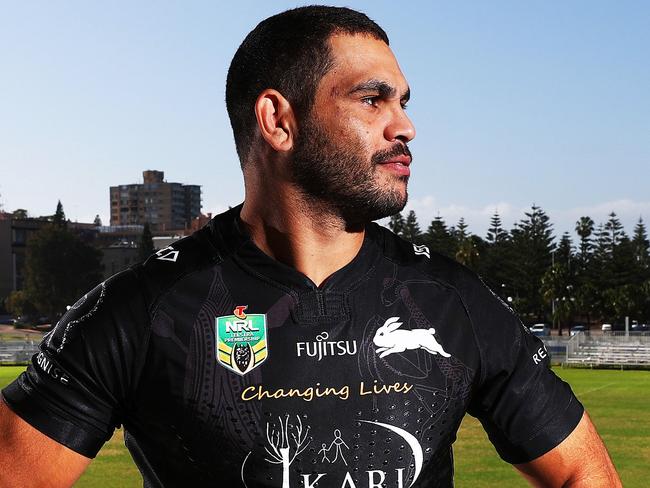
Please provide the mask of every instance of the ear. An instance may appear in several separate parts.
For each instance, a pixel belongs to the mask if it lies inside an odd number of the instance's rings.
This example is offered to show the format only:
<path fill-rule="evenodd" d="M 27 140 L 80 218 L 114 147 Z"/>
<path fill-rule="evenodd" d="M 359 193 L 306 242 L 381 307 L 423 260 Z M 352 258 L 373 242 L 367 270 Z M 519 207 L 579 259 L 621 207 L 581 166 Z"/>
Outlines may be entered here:
<path fill-rule="evenodd" d="M 401 322 L 396 322 L 398 323 L 393 323 L 388 325 L 387 327 L 387 331 L 390 332 L 391 332 L 399 328 L 403 323 Z"/>
<path fill-rule="evenodd" d="M 288 100 L 279 92 L 273 89 L 266 89 L 259 96 L 255 104 L 255 113 L 261 135 L 264 139 L 275 151 L 282 152 L 288 151 L 293 148 L 296 131 L 296 121 L 294 112 Z"/>

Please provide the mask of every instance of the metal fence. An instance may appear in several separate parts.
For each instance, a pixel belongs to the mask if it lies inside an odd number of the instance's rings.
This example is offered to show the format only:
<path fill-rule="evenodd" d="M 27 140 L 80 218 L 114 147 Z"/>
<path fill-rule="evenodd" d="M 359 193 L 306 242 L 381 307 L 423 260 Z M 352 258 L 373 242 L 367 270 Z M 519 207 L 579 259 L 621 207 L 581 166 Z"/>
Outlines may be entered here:
<path fill-rule="evenodd" d="M 567 343 L 565 365 L 570 366 L 637 368 L 650 369 L 650 335 L 646 333 L 626 333 L 612 332 L 607 334 L 590 336 L 580 332 L 569 339 Z"/>
<path fill-rule="evenodd" d="M 8 340 L 0 339 L 0 365 L 17 365 L 28 364 L 34 354 L 38 352 L 38 346 L 40 342 L 40 338 L 38 339 L 26 339 L 22 340 L 18 339 L 10 339 Z"/>

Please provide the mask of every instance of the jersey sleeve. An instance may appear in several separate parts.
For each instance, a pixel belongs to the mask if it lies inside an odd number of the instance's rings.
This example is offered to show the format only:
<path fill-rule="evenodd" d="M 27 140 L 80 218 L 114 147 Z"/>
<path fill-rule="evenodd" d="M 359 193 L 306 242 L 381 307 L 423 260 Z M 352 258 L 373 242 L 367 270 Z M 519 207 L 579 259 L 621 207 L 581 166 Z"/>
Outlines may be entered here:
<path fill-rule="evenodd" d="M 576 427 L 582 416 L 584 409 L 573 393 L 569 385 L 556 376 L 550 368 L 550 359 L 543 342 L 525 327 L 510 308 L 481 283 L 468 299 L 468 306 L 479 350 L 481 363 L 478 383 L 475 388 L 468 412 L 479 419 L 500 456 L 506 461 L 513 464 L 529 462 L 544 454 L 562 442 Z"/>
<path fill-rule="evenodd" d="M 120 423 L 129 406 L 129 398 L 137 380 L 138 364 L 145 353 L 149 316 L 133 271 L 129 270 L 119 274 L 94 288 L 69 309 L 50 333 L 45 336 L 37 353 L 24 373 L 2 391 L 3 400 L 16 414 L 45 435 L 87 457 L 94 457 Z"/>

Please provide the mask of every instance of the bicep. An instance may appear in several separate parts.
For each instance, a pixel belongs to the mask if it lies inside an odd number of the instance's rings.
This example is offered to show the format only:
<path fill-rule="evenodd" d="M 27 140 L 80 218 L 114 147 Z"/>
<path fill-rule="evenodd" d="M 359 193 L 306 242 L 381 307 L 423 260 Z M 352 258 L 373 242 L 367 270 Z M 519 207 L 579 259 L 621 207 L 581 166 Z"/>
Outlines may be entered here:
<path fill-rule="evenodd" d="M 17 415 L 0 398 L 0 486 L 10 488 L 23 488 L 47 486 L 55 488 L 72 486 L 90 462 L 90 459 L 79 454 L 53 440 L 30 425 Z"/>
<path fill-rule="evenodd" d="M 515 465 L 518 470 L 536 487 L 617 487 L 621 486 L 620 480 L 603 443 L 588 415 L 585 411 L 580 421 L 573 431 L 559 444 L 545 454 L 529 462 Z"/>

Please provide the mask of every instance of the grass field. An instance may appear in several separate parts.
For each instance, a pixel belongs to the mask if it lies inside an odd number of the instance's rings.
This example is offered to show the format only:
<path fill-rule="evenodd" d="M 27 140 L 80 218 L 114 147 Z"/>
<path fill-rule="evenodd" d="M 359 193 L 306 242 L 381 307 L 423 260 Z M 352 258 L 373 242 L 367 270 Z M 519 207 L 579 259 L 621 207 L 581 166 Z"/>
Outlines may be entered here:
<path fill-rule="evenodd" d="M 650 476 L 650 371 L 587 370 L 555 368 L 555 372 L 572 386 L 577 396 L 587 408 L 607 446 L 626 488 L 638 488 L 647 487 Z M 504 487 L 524 487 L 528 486 L 512 467 L 500 460 L 476 419 L 467 416 L 462 425 L 455 446 L 456 486 L 461 488 Z M 104 447 L 96 459 L 75 486 L 81 488 L 128 488 L 142 486 L 142 481 L 123 444 L 122 432 L 118 431 Z M 20 373 L 23 367 L 0 367 L 0 387 L 4 386 Z"/>

